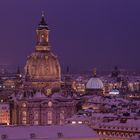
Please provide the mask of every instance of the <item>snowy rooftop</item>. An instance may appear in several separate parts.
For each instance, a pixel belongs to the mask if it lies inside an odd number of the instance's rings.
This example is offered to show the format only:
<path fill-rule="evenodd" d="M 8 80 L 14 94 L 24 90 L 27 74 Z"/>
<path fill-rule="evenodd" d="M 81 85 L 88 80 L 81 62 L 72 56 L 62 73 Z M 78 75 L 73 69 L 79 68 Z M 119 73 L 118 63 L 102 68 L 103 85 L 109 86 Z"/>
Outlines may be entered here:
<path fill-rule="evenodd" d="M 115 128 L 115 126 L 119 127 L 123 127 L 136 128 L 140 129 L 140 119 L 135 119 L 137 120 L 133 119 L 126 119 L 128 120 L 124 123 L 122 123 L 118 120 L 115 121 L 105 122 L 98 124 L 101 126 L 114 126 Z"/>
<path fill-rule="evenodd" d="M 118 117 L 112 113 L 92 113 L 92 117 L 98 117 L 102 118 L 107 117 Z"/>
<path fill-rule="evenodd" d="M 34 94 L 34 99 L 46 99 L 48 97 L 46 96 L 42 93 L 40 92 L 36 92 L 35 96 Z"/>
<path fill-rule="evenodd" d="M 72 116 L 73 117 L 66 119 L 69 121 L 74 121 L 72 120 L 77 121 L 85 121 L 89 120 L 89 117 L 82 115 L 76 115 Z"/>
<path fill-rule="evenodd" d="M 36 139 L 57 139 L 61 137 L 66 138 L 96 138 L 99 136 L 93 130 L 86 125 L 53 125 L 49 126 L 1 126 L 0 129 L 0 133 L 1 137 L 0 138 L 5 135 L 9 140 L 11 139 L 13 140 L 15 139 L 20 140 L 24 140 L 33 139 L 30 137 L 34 137 Z"/>

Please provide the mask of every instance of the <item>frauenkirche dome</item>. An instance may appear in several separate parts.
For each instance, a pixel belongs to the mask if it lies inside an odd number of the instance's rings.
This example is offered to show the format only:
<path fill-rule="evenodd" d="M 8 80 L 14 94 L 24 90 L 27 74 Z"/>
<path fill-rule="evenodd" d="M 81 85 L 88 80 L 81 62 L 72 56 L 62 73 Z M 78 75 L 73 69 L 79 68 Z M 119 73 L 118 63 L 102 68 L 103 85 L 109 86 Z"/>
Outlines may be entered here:
<path fill-rule="evenodd" d="M 29 56 L 27 58 L 25 69 L 26 80 L 30 85 L 31 87 L 36 88 L 46 88 L 50 90 L 50 89 L 52 90 L 54 88 L 60 88 L 61 72 L 61 70 L 59 62 L 57 56 L 56 56 L 51 52 L 51 48 L 49 44 L 49 31 L 48 26 L 45 21 L 44 16 L 43 14 L 40 22 L 36 31 L 37 33 L 37 43 L 35 48 L 35 52 L 34 52 Z"/>
<path fill-rule="evenodd" d="M 30 81 L 31 79 L 34 80 L 55 80 L 60 79 L 60 67 L 59 62 L 57 58 L 53 53 L 49 52 L 35 52 L 31 54 L 27 59 L 26 65 L 25 68 L 26 73 L 29 75 Z"/>

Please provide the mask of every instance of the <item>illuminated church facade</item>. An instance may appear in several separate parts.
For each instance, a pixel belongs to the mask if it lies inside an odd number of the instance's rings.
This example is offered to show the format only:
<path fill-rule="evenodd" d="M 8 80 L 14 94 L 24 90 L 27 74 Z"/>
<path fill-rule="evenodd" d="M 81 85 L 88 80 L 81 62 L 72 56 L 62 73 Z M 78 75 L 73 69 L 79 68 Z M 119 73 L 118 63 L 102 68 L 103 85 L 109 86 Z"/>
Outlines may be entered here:
<path fill-rule="evenodd" d="M 26 64 L 24 70 L 25 68 L 25 80 L 24 87 L 26 88 L 38 90 L 43 90 L 47 95 L 52 93 L 53 91 L 57 91 L 60 89 L 61 77 L 61 69 L 57 56 L 52 53 L 51 48 L 49 41 L 49 33 L 50 31 L 44 17 L 44 14 L 42 14 L 42 17 L 40 22 L 36 31 L 37 35 L 37 42 L 35 48 L 35 52 L 34 52 L 30 55 L 27 58 Z"/>
<path fill-rule="evenodd" d="M 24 95 L 18 96 L 18 95 L 13 98 L 13 102 L 11 102 L 11 109 L 10 124 L 25 125 L 44 125 L 59 124 L 61 125 L 65 123 L 66 118 L 70 118 L 72 115 L 76 113 L 76 107 L 77 101 L 76 101 L 71 98 L 65 98 L 59 93 L 55 93 L 50 97 L 45 96 L 44 94 L 40 92 L 36 92 L 34 95 L 28 94 L 26 96 L 22 96 Z"/>
<path fill-rule="evenodd" d="M 65 119 L 70 117 L 74 114 L 75 114 L 77 109 L 76 108 L 77 101 L 73 100 L 73 98 L 71 97 L 66 96 L 64 93 L 60 92 L 61 84 L 61 69 L 57 56 L 56 56 L 52 53 L 51 48 L 49 42 L 49 30 L 45 20 L 44 16 L 43 14 L 40 22 L 36 31 L 37 33 L 37 43 L 35 48 L 35 52 L 28 56 L 27 59 L 25 67 L 25 76 L 23 84 L 22 90 L 19 90 L 19 92 L 15 93 L 11 96 L 10 109 L 11 113 L 10 118 L 10 124 L 25 125 L 44 125 L 59 124 L 63 124 L 65 123 Z"/>

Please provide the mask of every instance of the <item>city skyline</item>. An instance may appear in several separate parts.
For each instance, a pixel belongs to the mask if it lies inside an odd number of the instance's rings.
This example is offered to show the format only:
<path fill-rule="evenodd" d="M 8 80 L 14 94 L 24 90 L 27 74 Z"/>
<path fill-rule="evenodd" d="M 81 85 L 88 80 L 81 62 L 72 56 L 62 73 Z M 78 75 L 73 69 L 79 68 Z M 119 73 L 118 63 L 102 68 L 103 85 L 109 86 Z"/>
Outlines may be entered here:
<path fill-rule="evenodd" d="M 140 67 L 139 63 L 140 41 L 140 17 L 140 1 L 128 1 L 116 0 L 118 1 L 92 0 L 38 0 L 40 1 L 14 0 L 10 1 L 6 0 L 0 3 L 0 15 L 1 19 L 0 24 L 0 112 L 0 139 L 3 140 L 34 140 L 87 140 L 140 140 Z"/>
<path fill-rule="evenodd" d="M 0 29 L 1 30 L 0 35 L 1 36 L 0 43 L 1 50 L 0 55 L 0 63 L 1 65 L 5 64 L 18 66 L 19 65 L 23 67 L 25 64 L 27 56 L 33 51 L 35 50 L 36 40 L 36 29 L 41 17 L 41 11 L 44 11 L 46 20 L 49 26 L 50 31 L 50 42 L 53 50 L 58 57 L 63 71 L 70 65 L 70 70 L 79 72 L 89 70 L 95 67 L 101 69 L 108 68 L 106 69 L 112 68 L 116 65 L 129 69 L 140 69 L 140 67 L 137 61 L 139 58 L 139 47 L 140 43 L 139 38 L 140 37 L 139 33 L 140 29 L 139 24 L 140 23 L 139 16 L 140 10 L 139 8 L 140 2 L 136 1 L 135 2 L 129 1 L 125 2 L 119 1 L 114 2 L 96 1 L 82 1 L 77 0 L 76 3 L 74 0 L 68 1 L 61 0 L 61 2 L 55 1 L 41 1 L 37 2 L 33 1 L 28 2 L 26 1 L 18 1 L 16 0 L 12 2 L 6 2 L 8 1 L 1 2 L 0 9 L 0 13 L 1 18 Z"/>

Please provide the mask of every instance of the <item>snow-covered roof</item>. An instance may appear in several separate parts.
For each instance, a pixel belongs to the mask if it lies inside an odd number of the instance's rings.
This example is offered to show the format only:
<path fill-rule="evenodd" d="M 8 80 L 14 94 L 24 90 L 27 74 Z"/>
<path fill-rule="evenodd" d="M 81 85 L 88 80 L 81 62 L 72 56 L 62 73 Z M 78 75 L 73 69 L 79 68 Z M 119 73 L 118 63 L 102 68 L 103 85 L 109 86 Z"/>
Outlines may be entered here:
<path fill-rule="evenodd" d="M 130 127 L 131 129 L 131 127 L 140 129 L 140 124 L 139 126 L 140 122 L 140 119 L 134 120 L 136 119 L 126 119 L 128 120 L 124 123 L 121 123 L 120 120 L 113 121 L 107 122 L 103 122 L 98 125 L 112 126 L 116 126 L 125 127 Z"/>
<path fill-rule="evenodd" d="M 33 98 L 36 99 L 41 99 L 46 98 L 48 97 L 43 94 L 44 93 L 39 92 L 36 92 Z"/>
<path fill-rule="evenodd" d="M 55 93 L 51 96 L 53 100 L 54 99 L 64 99 L 64 96 L 62 96 L 62 93 Z"/>
<path fill-rule="evenodd" d="M 67 119 L 69 121 L 85 121 L 89 120 L 89 117 L 82 115 L 73 115 L 72 117 Z"/>
<path fill-rule="evenodd" d="M 70 124 L 68 125 L 59 125 L 41 126 L 1 126 L 0 129 L 0 135 L 6 135 L 8 139 L 10 139 L 14 140 L 15 139 L 20 140 L 27 139 L 25 140 L 31 139 L 31 134 L 36 140 L 39 139 L 57 139 L 61 137 L 66 138 L 97 138 L 98 136 L 99 135 L 86 125 L 74 125 Z"/>
<path fill-rule="evenodd" d="M 92 117 L 98 117 L 102 118 L 107 117 L 115 117 L 117 116 L 112 113 L 92 113 Z"/>

